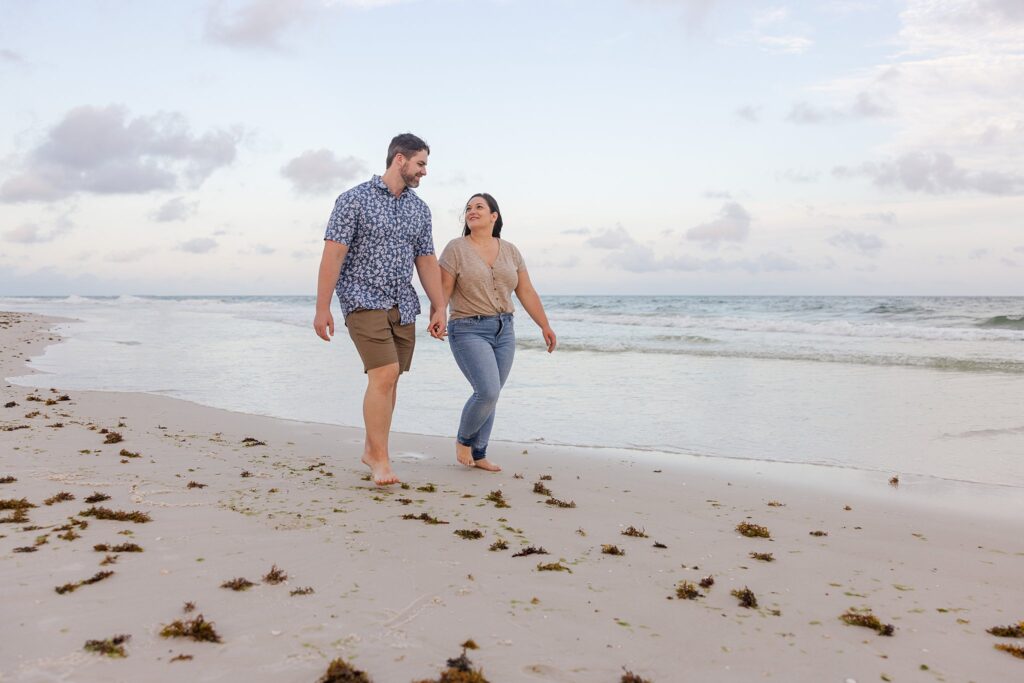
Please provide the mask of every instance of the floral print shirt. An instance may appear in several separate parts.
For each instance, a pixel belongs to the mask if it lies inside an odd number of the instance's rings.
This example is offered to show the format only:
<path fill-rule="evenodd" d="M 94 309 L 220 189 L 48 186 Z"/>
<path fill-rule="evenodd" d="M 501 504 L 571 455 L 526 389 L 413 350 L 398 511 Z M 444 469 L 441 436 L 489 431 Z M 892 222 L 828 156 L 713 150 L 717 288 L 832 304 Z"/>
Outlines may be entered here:
<path fill-rule="evenodd" d="M 377 174 L 371 180 L 349 189 L 338 197 L 327 225 L 324 239 L 347 245 L 349 249 L 336 285 L 336 291 L 344 317 L 357 310 L 385 310 L 398 306 L 401 325 L 413 323 L 420 310 L 419 298 L 411 283 L 415 258 L 434 253 L 431 216 L 428 206 L 408 187 L 396 198 Z"/>

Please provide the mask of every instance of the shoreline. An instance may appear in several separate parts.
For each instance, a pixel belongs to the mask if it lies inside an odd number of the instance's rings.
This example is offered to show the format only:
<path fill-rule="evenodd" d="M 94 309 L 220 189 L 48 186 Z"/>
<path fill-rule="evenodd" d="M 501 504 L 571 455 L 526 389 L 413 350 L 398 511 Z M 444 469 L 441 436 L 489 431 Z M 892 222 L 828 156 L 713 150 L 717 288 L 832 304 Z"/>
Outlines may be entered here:
<path fill-rule="evenodd" d="M 27 428 L 1 432 L 0 475 L 18 479 L 0 486 L 0 499 L 29 499 L 28 524 L 0 524 L 0 562 L 8 579 L 0 639 L 9 656 L 0 665 L 0 680 L 176 680 L 185 675 L 207 680 L 313 681 L 334 657 L 344 657 L 379 682 L 430 678 L 472 637 L 481 648 L 467 654 L 491 681 L 617 681 L 624 667 L 652 681 L 701 680 L 921 680 L 923 664 L 937 680 L 1012 680 L 1024 665 L 992 645 L 1024 641 L 991 637 L 984 629 L 1022 620 L 1024 544 L 1020 519 L 990 518 L 907 503 L 906 498 L 935 497 L 911 479 L 892 489 L 883 476 L 847 491 L 760 473 L 773 464 L 699 456 L 653 459 L 589 454 L 565 446 L 498 442 L 494 456 L 506 470 L 497 476 L 456 467 L 449 438 L 393 434 L 393 459 L 408 488 L 369 486 L 357 456 L 362 430 L 230 412 L 157 395 L 78 391 L 46 407 L 49 391 L 6 386 L 0 424 Z M 15 313 L 20 320 L 0 330 L 5 378 L 48 339 L 52 319 Z M 223 644 L 163 640 L 159 630 L 183 613 L 186 600 L 217 625 Z M 103 506 L 149 513 L 151 523 L 109 522 L 81 515 L 93 490 L 112 496 Z M 85 641 L 130 633 L 126 659 L 114 660 L 81 650 Z M 897 630 L 888 638 L 839 620 L 851 608 L 868 609 Z M 92 545 L 137 542 L 145 552 L 121 552 L 108 570 Z M 695 601 L 675 598 L 678 585 L 713 575 L 716 583 Z M 63 595 L 53 587 L 82 581 L 102 568 L 116 574 Z M 771 538 L 744 538 L 734 528 L 743 521 L 768 526 Z M 758 608 L 741 608 L 729 591 L 747 586 L 759 597 Z M 89 523 L 66 541 L 55 533 L 69 518 Z M 274 564 L 291 576 L 283 586 L 259 581 Z M 241 575 L 258 585 L 237 594 L 219 584 Z M 531 490 L 538 483 L 575 508 L 559 508 Z M 545 547 L 547 556 L 511 558 L 527 546 Z M 511 507 L 500 510 L 486 496 L 500 489 Z M 121 433 L 124 442 L 106 446 L 100 428 Z M 448 525 L 401 519 L 404 514 L 428 514 Z M 483 533 L 483 539 L 465 541 L 452 533 L 459 528 Z M 63 489 L 75 501 L 42 503 Z M 750 552 L 772 552 L 775 562 L 754 561 Z M 648 539 L 622 535 L 629 526 L 646 531 Z M 571 572 L 536 570 L 543 563 L 560 564 Z M 624 550 L 622 557 L 601 552 L 604 544 Z M 510 550 L 487 551 L 500 539 Z M 314 593 L 291 595 L 309 585 Z M 242 445 L 250 437 L 265 445 Z"/>

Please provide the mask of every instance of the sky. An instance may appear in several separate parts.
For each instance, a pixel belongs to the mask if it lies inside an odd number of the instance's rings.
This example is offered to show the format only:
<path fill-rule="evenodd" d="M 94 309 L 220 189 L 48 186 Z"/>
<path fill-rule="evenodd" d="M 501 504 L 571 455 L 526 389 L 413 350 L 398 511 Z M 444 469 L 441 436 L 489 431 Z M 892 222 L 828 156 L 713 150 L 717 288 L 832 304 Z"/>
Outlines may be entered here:
<path fill-rule="evenodd" d="M 0 0 L 0 295 L 91 295 L 314 294 L 325 223 L 339 193 L 382 172 L 389 139 L 413 131 L 432 146 L 427 175 L 417 192 L 431 207 L 436 250 L 460 233 L 462 207 L 473 192 L 490 191 L 501 205 L 505 238 L 519 246 L 540 294 L 1024 295 L 1024 2 L 1018 0 L 309 0 Z"/>

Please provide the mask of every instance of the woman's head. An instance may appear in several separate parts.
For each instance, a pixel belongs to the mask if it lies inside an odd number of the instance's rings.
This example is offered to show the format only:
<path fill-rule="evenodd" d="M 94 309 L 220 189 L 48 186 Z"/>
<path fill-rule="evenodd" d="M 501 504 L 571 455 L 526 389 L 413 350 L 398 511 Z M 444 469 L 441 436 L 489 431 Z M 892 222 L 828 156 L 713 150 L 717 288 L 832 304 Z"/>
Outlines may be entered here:
<path fill-rule="evenodd" d="M 491 226 L 491 233 L 493 237 L 500 237 L 503 222 L 497 202 L 489 193 L 477 193 L 470 197 L 466 205 L 464 213 L 464 226 L 463 235 L 469 235 L 474 227 L 479 229 L 485 226 Z"/>

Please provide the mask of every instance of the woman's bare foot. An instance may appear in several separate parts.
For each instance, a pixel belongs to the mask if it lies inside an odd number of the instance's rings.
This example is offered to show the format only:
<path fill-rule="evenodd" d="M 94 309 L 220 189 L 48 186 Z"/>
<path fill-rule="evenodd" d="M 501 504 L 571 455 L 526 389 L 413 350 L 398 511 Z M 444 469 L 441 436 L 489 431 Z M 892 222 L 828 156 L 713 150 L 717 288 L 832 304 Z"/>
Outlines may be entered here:
<path fill-rule="evenodd" d="M 382 458 L 372 458 L 365 454 L 362 458 L 362 462 L 370 468 L 373 482 L 379 486 L 384 486 L 399 483 L 399 479 L 392 469 L 389 460 L 386 455 Z"/>
<path fill-rule="evenodd" d="M 459 463 L 466 466 L 471 467 L 475 466 L 475 462 L 472 455 L 472 447 L 464 445 L 456 441 L 456 456 Z"/>
<path fill-rule="evenodd" d="M 497 472 L 501 471 L 501 467 L 496 464 L 489 461 L 485 458 L 474 461 L 475 467 L 488 471 L 493 472 Z"/>

